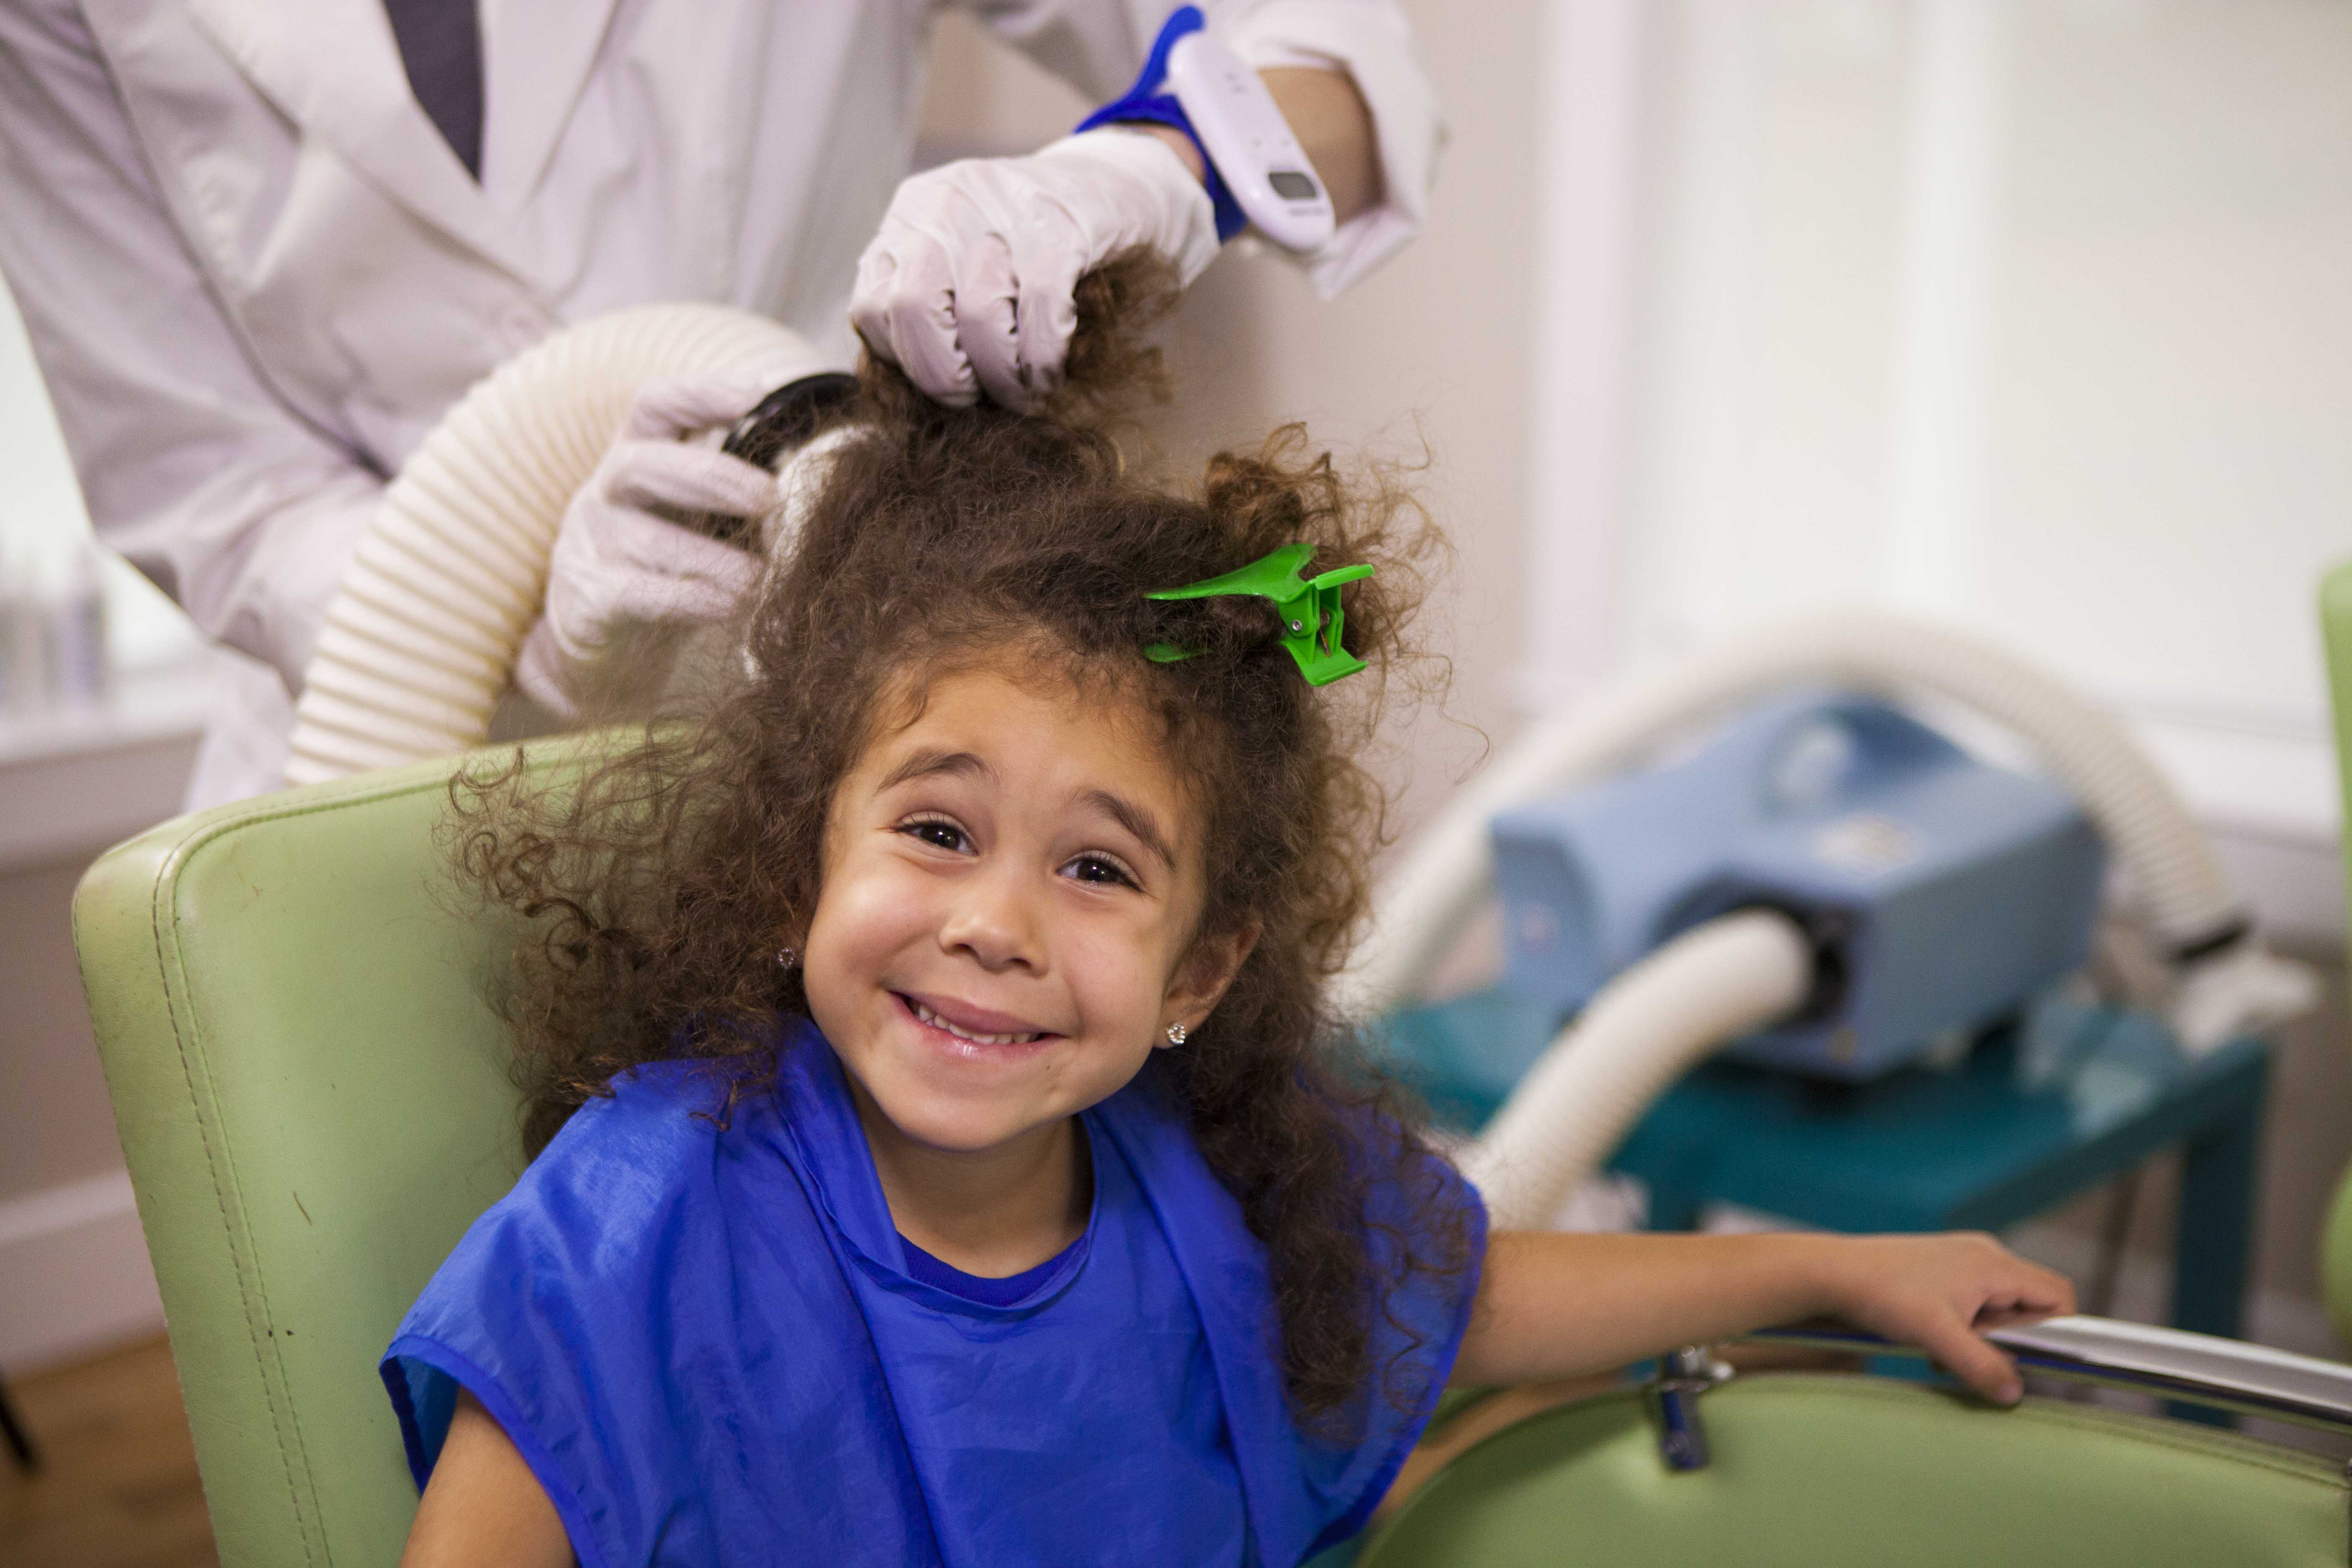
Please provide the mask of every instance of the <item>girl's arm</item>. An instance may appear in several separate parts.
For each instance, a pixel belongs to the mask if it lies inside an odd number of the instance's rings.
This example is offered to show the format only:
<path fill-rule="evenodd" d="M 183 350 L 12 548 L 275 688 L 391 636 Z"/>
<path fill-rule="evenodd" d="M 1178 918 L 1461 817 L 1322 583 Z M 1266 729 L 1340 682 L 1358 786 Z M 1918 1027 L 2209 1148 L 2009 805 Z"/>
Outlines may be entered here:
<path fill-rule="evenodd" d="M 573 1568 L 577 1563 L 555 1509 L 507 1435 L 470 1393 L 460 1390 L 446 1441 L 432 1471 L 399 1566 L 404 1568 Z"/>
<path fill-rule="evenodd" d="M 2011 1255 L 1989 1236 L 1968 1234 L 1853 1237 L 1807 1233 L 1733 1236 L 1521 1234 L 1494 1236 L 1454 1376 L 1464 1383 L 1511 1384 L 1607 1370 L 1681 1346 L 1731 1338 L 1758 1328 L 1828 1315 L 1926 1350 L 1948 1370 L 1990 1399 L 2012 1404 L 2022 1390 L 2013 1363 L 1978 1331 L 2074 1311 L 2074 1289 L 2063 1277 Z"/>

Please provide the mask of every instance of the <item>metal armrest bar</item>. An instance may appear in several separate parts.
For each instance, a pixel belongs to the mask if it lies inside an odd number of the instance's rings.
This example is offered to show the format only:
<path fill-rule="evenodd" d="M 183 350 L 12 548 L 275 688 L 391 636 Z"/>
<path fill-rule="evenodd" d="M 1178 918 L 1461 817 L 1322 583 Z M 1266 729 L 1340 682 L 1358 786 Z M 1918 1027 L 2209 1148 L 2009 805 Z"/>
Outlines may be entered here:
<path fill-rule="evenodd" d="M 2188 1402 L 2331 1431 L 2352 1432 L 2352 1366 L 2232 1340 L 2106 1319 L 2079 1316 L 2050 1320 L 2032 1326 L 1993 1330 L 1986 1337 L 2012 1354 L 2022 1370 L 2067 1380 L 2138 1390 Z M 1822 1323 L 1761 1331 L 1745 1337 L 1748 1340 L 1877 1355 L 1926 1358 L 1925 1352 L 1843 1326 Z"/>

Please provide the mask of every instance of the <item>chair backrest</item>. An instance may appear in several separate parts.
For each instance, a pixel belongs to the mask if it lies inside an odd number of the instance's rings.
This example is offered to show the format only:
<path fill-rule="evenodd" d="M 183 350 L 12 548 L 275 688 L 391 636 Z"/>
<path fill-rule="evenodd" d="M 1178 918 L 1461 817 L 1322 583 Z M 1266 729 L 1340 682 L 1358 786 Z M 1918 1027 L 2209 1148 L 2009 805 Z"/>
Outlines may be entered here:
<path fill-rule="evenodd" d="M 2352 563 L 2336 568 L 2323 581 L 2319 595 L 2321 627 L 2331 690 L 2337 757 L 2345 800 L 2345 823 L 2352 829 Z M 2352 1343 L 2352 1173 L 2340 1184 L 2321 1239 L 2322 1294 L 2337 1336 Z M 2352 830 L 2340 837 L 2345 849 L 2348 896 L 2352 894 Z"/>
<path fill-rule="evenodd" d="M 274 795 L 173 820 L 108 853 L 84 878 L 74 905 L 76 936 L 93 1021 L 162 1296 L 220 1556 L 227 1565 L 391 1563 L 399 1554 L 416 1501 L 376 1363 L 404 1311 L 472 1220 L 508 1189 L 522 1164 L 504 1031 L 488 998 L 513 931 L 504 918 L 467 912 L 435 844 L 453 764 L 444 762 Z M 575 742 L 534 747 L 533 773 L 572 766 L 582 748 Z"/>

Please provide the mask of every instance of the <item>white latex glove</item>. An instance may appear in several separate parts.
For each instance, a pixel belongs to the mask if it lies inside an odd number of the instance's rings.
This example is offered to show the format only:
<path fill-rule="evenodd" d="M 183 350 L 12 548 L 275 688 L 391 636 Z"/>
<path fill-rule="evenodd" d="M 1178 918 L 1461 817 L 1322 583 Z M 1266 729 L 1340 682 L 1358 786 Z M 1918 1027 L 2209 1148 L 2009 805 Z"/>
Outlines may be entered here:
<path fill-rule="evenodd" d="M 513 677 L 523 694 L 566 719 L 576 719 L 608 656 L 642 653 L 644 644 L 629 635 L 641 629 L 677 630 L 724 619 L 757 580 L 763 563 L 757 556 L 659 518 L 650 508 L 718 512 L 762 520 L 777 504 L 776 479 L 762 468 L 709 447 L 683 444 L 681 437 L 736 421 L 771 390 L 733 377 L 655 378 L 642 386 L 614 443 L 566 510 L 551 552 L 542 616 L 525 639 Z"/>
<path fill-rule="evenodd" d="M 1076 314 L 1072 292 L 1080 275 L 1118 251 L 1143 245 L 1167 257 L 1188 285 L 1218 251 L 1213 206 L 1202 184 L 1172 150 L 1150 132 L 1107 125 L 1061 140 L 1026 157 L 960 161 L 906 179 L 860 262 L 850 309 L 852 322 L 871 350 L 898 363 L 921 389 L 944 405 L 968 406 L 982 393 L 1007 407 L 1027 410 L 1059 386 Z"/>

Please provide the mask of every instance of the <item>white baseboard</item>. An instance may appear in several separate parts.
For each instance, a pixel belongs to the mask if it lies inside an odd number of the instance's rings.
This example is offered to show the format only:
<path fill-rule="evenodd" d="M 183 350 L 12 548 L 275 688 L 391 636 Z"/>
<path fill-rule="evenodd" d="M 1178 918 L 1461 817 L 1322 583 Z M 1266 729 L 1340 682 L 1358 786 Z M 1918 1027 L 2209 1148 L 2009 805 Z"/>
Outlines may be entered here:
<path fill-rule="evenodd" d="M 127 1173 L 117 1173 L 42 1190 L 0 1204 L 0 1371 L 17 1376 L 162 1331 L 163 1315 Z"/>

